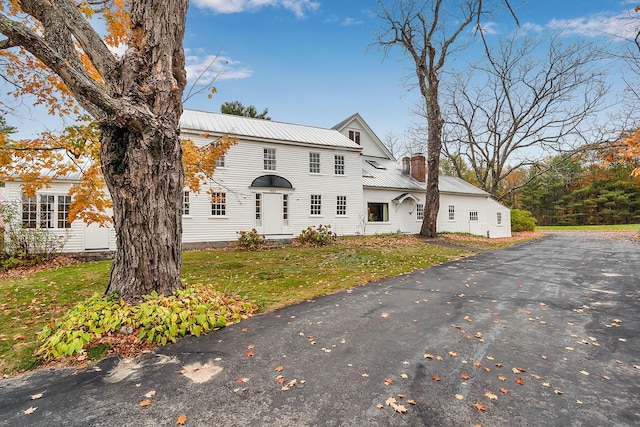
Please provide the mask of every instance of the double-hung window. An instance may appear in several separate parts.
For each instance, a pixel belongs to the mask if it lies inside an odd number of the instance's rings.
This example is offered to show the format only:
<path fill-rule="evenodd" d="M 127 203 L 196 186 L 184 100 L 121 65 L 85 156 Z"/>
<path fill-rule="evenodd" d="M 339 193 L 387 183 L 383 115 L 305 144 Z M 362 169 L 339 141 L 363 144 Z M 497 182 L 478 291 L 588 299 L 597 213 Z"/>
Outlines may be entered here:
<path fill-rule="evenodd" d="M 336 215 L 339 216 L 346 216 L 347 212 L 347 196 L 339 195 L 337 196 L 336 207 Z"/>
<path fill-rule="evenodd" d="M 322 199 L 321 195 L 311 195 L 310 198 L 310 214 L 313 215 L 321 215 Z"/>
<path fill-rule="evenodd" d="M 473 222 L 477 222 L 478 220 L 478 211 L 469 211 L 469 221 Z"/>
<path fill-rule="evenodd" d="M 264 158 L 264 170 L 276 170 L 276 149 L 274 148 L 264 148 L 263 152 Z"/>
<path fill-rule="evenodd" d="M 345 173 L 345 159 L 344 155 L 335 155 L 335 174 L 338 175 L 344 175 Z"/>
<path fill-rule="evenodd" d="M 312 173 L 319 174 L 320 172 L 320 153 L 314 152 L 310 152 L 309 155 L 309 172 Z"/>
<path fill-rule="evenodd" d="M 422 204 L 416 204 L 416 220 L 423 220 L 424 218 L 424 205 Z"/>
<path fill-rule="evenodd" d="M 451 221 L 455 221 L 455 206 L 453 205 L 448 205 L 448 220 Z"/>
<path fill-rule="evenodd" d="M 183 191 L 183 215 L 189 215 L 190 213 L 190 192 L 188 191 Z"/>
<path fill-rule="evenodd" d="M 211 213 L 212 216 L 226 216 L 226 193 L 222 192 L 215 192 L 212 194 Z"/>

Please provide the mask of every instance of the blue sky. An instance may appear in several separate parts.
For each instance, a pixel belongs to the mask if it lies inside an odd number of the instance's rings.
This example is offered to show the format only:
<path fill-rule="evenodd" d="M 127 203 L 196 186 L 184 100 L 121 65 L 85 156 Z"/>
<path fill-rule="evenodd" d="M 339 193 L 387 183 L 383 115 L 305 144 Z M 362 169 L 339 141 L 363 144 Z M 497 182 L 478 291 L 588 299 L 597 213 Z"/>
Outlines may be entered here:
<path fill-rule="evenodd" d="M 411 61 L 403 60 L 399 49 L 383 62 L 383 52 L 371 46 L 381 22 L 375 15 L 377 1 L 369 0 L 191 0 L 185 43 L 192 75 L 207 56 L 218 53 L 224 67 L 215 84 L 219 92 L 211 100 L 201 97 L 185 103 L 187 108 L 218 111 L 221 103 L 236 100 L 256 106 L 259 111 L 267 107 L 273 120 L 325 127 L 330 127 L 356 112 L 360 113 L 381 139 L 390 131 L 400 136 L 416 117 L 411 113 L 420 98 L 417 90 L 409 87 L 406 79 L 412 75 Z M 569 34 L 606 39 L 611 35 L 621 35 L 629 31 L 627 18 L 635 5 L 640 3 L 617 0 L 510 0 L 524 30 L 537 33 L 562 28 Z M 505 12 L 488 23 L 487 29 L 496 40 L 507 35 L 515 29 L 515 22 Z M 463 54 L 456 62 L 465 60 Z"/>
<path fill-rule="evenodd" d="M 383 61 L 383 52 L 371 46 L 381 22 L 375 15 L 377 4 L 376 0 L 191 0 L 184 44 L 188 59 L 188 71 L 192 81 L 217 55 L 216 62 L 206 77 L 217 76 L 215 83 L 218 93 L 210 100 L 203 94 L 186 101 L 185 108 L 217 112 L 223 102 L 238 100 L 247 105 L 255 105 L 259 111 L 267 107 L 273 120 L 324 127 L 330 127 L 356 112 L 360 113 L 382 140 L 390 132 L 400 136 L 416 118 L 411 112 L 420 100 L 417 89 L 411 89 L 407 83 L 412 74 L 410 60 L 403 60 L 399 50 Z M 510 0 L 525 31 L 539 32 L 562 28 L 569 34 L 606 39 L 627 34 L 630 11 L 640 2 L 622 0 Z M 36 112 L 16 118 L 7 115 L 8 123 L 18 127 L 22 137 L 45 128 L 54 129 L 60 125 Z M 514 31 L 515 24 L 509 16 L 503 13 L 485 25 L 488 33 L 496 40 Z M 455 60 L 464 63 L 466 57 L 462 54 Z"/>

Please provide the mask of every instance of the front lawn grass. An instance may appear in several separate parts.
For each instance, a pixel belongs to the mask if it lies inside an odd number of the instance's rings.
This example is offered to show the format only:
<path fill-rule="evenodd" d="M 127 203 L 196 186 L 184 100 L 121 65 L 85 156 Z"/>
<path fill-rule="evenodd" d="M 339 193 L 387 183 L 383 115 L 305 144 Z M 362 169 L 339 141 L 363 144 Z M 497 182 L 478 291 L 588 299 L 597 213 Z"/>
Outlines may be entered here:
<path fill-rule="evenodd" d="M 602 231 L 606 232 L 627 231 L 640 231 L 640 224 L 619 224 L 617 225 L 595 225 L 573 226 L 536 226 L 536 230 L 543 231 L 555 232 L 572 231 Z"/>
<path fill-rule="evenodd" d="M 185 252 L 183 262 L 183 282 L 187 284 L 204 283 L 221 292 L 245 295 L 259 306 L 261 311 L 267 311 L 373 281 L 441 263 L 470 254 L 466 251 L 429 244 L 410 236 L 398 239 L 394 236 L 340 238 L 337 244 L 323 247 L 282 247 L 250 252 L 232 249 Z M 32 354 L 38 346 L 37 336 L 44 326 L 57 321 L 73 306 L 96 292 L 104 292 L 108 283 L 111 261 L 79 263 L 51 270 L 47 270 L 25 277 L 18 277 L 0 280 L 0 372 L 5 375 L 32 369 L 40 363 Z"/>

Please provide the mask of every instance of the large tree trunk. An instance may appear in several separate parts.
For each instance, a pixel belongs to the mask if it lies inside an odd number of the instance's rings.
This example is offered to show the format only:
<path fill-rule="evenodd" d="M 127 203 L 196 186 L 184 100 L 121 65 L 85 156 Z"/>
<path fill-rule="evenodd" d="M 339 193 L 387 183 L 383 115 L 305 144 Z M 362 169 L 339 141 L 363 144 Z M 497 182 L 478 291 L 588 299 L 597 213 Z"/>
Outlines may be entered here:
<path fill-rule="evenodd" d="M 111 90 L 117 98 L 125 101 L 124 108 L 118 110 L 99 121 L 102 132 L 101 143 L 101 159 L 104 177 L 113 201 L 114 223 L 117 238 L 116 253 L 107 292 L 118 292 L 127 302 L 138 303 L 143 296 L 154 292 L 169 295 L 181 287 L 182 247 L 182 196 L 184 180 L 181 143 L 179 137 L 179 120 L 182 113 L 182 95 L 186 82 L 186 76 L 182 43 L 187 5 L 187 0 L 167 2 L 156 0 L 139 0 L 132 3 L 131 14 L 131 39 L 118 71 L 110 82 Z"/>
<path fill-rule="evenodd" d="M 116 252 L 107 293 L 116 292 L 129 302 L 140 302 L 141 296 L 156 292 L 170 295 L 182 285 L 180 280 L 182 259 L 181 243 L 182 233 L 181 221 L 183 178 L 181 145 L 177 125 L 165 127 L 149 128 L 140 133 L 117 127 L 102 126 L 102 157 L 103 173 L 113 201 L 114 222 L 117 238 Z"/>
<path fill-rule="evenodd" d="M 181 286 L 181 205 L 183 185 L 182 153 L 179 137 L 179 119 L 182 113 L 182 95 L 186 82 L 185 59 L 182 44 L 185 28 L 188 0 L 133 0 L 125 2 L 129 18 L 128 49 L 121 58 L 116 58 L 90 23 L 75 0 L 21 0 L 14 10 L 0 10 L 0 32 L 7 37 L 0 41 L 0 49 L 22 46 L 60 78 L 82 107 L 95 118 L 101 129 L 101 158 L 103 174 L 112 199 L 117 246 L 108 292 L 117 292 L 128 302 L 140 302 L 143 296 L 152 292 L 171 294 Z M 29 15 L 37 25 L 29 26 L 31 22 L 23 19 L 23 12 Z M 120 17 L 119 25 L 126 26 L 127 17 Z M 88 68 L 83 64 L 87 58 L 93 67 Z M 109 6 L 98 2 L 94 2 L 97 8 Z"/>
<path fill-rule="evenodd" d="M 421 227 L 420 235 L 424 237 L 433 238 L 437 237 L 437 220 L 439 209 L 440 196 L 439 189 L 439 173 L 440 157 L 442 146 L 442 131 L 444 124 L 439 103 L 439 79 L 436 71 L 432 68 L 425 74 L 427 78 L 420 81 L 420 85 L 421 91 L 425 100 L 428 127 L 427 164 L 427 182 L 424 218 Z M 433 49 L 429 55 L 434 55 Z"/>

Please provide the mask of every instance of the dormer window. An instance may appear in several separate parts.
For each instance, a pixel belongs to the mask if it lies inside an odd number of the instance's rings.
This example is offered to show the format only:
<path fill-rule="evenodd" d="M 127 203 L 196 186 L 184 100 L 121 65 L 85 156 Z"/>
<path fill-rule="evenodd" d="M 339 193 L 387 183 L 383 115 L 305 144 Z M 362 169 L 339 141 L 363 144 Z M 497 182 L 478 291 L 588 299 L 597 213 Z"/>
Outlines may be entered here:
<path fill-rule="evenodd" d="M 349 133 L 349 139 L 350 139 L 358 144 L 360 144 L 360 132 L 358 131 L 354 131 L 350 130 Z"/>

